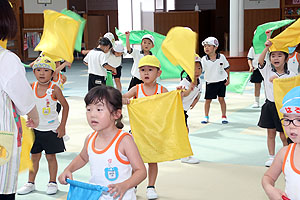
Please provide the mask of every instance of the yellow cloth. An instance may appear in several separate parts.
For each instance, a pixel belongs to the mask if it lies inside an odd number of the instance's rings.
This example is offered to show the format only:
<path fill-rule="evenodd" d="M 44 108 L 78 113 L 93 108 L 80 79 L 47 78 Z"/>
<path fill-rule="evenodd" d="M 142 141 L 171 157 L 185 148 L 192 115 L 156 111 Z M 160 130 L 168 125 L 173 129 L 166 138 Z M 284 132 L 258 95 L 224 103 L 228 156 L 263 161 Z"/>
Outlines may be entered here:
<path fill-rule="evenodd" d="M 288 48 L 289 47 L 293 47 L 299 44 L 300 42 L 300 17 L 298 20 L 288 27 L 278 35 L 274 38 L 269 40 L 272 42 L 272 46 L 270 48 L 270 52 L 277 51 L 281 51 L 289 53 Z"/>
<path fill-rule="evenodd" d="M 34 135 L 33 130 L 27 127 L 26 124 L 26 120 L 22 117 L 21 116 L 22 130 L 23 130 L 22 137 L 22 144 L 20 160 L 20 165 L 19 172 L 21 172 L 28 169 L 33 171 L 33 167 L 32 162 L 30 158 L 30 153 L 34 140 Z"/>
<path fill-rule="evenodd" d="M 153 163 L 173 160 L 193 155 L 189 141 L 187 128 L 186 127 L 180 91 L 177 90 L 169 92 L 145 97 L 131 100 L 128 109 L 130 124 L 134 139 L 144 162 L 147 163 Z"/>
<path fill-rule="evenodd" d="M 5 49 L 6 49 L 7 45 L 7 40 L 3 41 L 4 40 L 0 40 L 0 46 Z"/>
<path fill-rule="evenodd" d="M 80 24 L 79 22 L 65 15 L 52 10 L 44 10 L 44 28 L 42 37 L 40 43 L 36 46 L 35 51 L 42 51 L 55 61 L 57 57 L 65 60 L 72 63 L 74 58 L 73 53 L 76 39 Z"/>
<path fill-rule="evenodd" d="M 279 111 L 282 107 L 282 101 L 285 95 L 292 89 L 297 86 L 300 86 L 300 75 L 298 75 L 293 77 L 287 78 L 283 78 L 279 79 L 279 78 L 273 80 L 273 84 L 274 98 L 277 111 L 280 119 L 283 117 L 283 114 Z"/>
<path fill-rule="evenodd" d="M 197 34 L 191 30 L 187 28 L 181 27 L 173 27 L 168 33 L 164 41 L 163 42 L 161 47 L 164 54 L 173 65 L 180 65 L 186 72 L 191 78 L 193 82 L 194 81 L 195 61 L 195 55 L 197 38 Z"/>

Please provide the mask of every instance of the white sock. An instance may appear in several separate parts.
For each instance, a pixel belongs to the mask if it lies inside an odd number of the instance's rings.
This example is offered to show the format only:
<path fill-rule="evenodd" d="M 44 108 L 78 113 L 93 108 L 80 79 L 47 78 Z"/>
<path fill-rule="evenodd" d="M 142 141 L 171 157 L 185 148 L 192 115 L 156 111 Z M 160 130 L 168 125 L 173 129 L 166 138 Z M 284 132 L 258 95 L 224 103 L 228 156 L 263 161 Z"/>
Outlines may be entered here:
<path fill-rule="evenodd" d="M 269 158 L 273 158 L 273 160 L 275 156 L 273 155 L 269 155 Z"/>
<path fill-rule="evenodd" d="M 259 104 L 259 97 L 256 97 L 255 95 L 255 102 Z"/>

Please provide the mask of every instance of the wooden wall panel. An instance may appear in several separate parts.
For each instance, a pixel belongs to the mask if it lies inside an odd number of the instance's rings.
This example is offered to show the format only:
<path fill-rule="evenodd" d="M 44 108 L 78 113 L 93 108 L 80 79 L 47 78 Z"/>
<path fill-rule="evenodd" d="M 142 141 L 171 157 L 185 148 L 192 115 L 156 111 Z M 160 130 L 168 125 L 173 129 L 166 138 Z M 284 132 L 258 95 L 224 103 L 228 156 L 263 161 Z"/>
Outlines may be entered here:
<path fill-rule="evenodd" d="M 43 13 L 31 13 L 25 14 L 25 12 L 23 16 L 24 24 L 24 28 L 43 28 L 44 22 Z"/>
<path fill-rule="evenodd" d="M 253 9 L 245 10 L 244 13 L 244 51 L 248 51 L 251 46 L 254 31 L 258 25 L 269 22 L 274 21 L 280 20 L 280 10 L 279 8 L 277 9 Z M 272 34 L 272 38 L 273 37 L 279 33 L 279 29 Z"/>

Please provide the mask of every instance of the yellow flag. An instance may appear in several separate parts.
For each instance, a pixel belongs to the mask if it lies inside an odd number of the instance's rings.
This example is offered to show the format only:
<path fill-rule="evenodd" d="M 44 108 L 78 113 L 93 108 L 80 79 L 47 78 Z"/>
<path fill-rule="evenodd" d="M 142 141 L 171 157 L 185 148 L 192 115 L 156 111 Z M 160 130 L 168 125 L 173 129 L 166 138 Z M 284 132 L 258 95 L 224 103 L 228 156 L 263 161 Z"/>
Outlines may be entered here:
<path fill-rule="evenodd" d="M 130 124 L 134 139 L 144 162 L 147 163 L 153 163 L 173 160 L 193 155 L 188 137 L 188 132 L 186 127 L 180 91 L 176 90 L 169 92 L 131 100 L 128 109 Z"/>
<path fill-rule="evenodd" d="M 197 34 L 188 28 L 182 27 L 173 27 L 168 33 L 165 39 L 162 44 L 161 48 L 163 53 L 173 65 L 180 65 L 186 72 L 191 78 L 193 82 L 194 80 L 195 58 L 196 45 L 197 39 Z"/>
<path fill-rule="evenodd" d="M 283 117 L 283 114 L 279 111 L 282 107 L 283 104 L 282 103 L 284 96 L 292 89 L 297 86 L 300 86 L 300 75 L 296 76 L 288 78 L 283 78 L 279 79 L 279 78 L 273 80 L 274 99 L 275 101 L 276 108 L 280 119 Z"/>
<path fill-rule="evenodd" d="M 33 130 L 27 127 L 26 124 L 26 120 L 22 117 L 21 116 L 22 130 L 23 130 L 22 137 L 22 144 L 20 160 L 20 165 L 19 172 L 21 172 L 28 169 L 33 171 L 33 167 L 32 162 L 30 158 L 30 153 L 32 146 L 34 142 L 34 135 Z"/>
<path fill-rule="evenodd" d="M 299 44 L 300 42 L 300 17 L 298 20 L 288 27 L 278 35 L 274 38 L 269 40 L 272 42 L 272 46 L 270 48 L 270 52 L 275 51 L 283 51 L 289 53 L 288 48 L 289 47 L 293 47 Z"/>
<path fill-rule="evenodd" d="M 79 22 L 65 15 L 52 10 L 44 10 L 44 28 L 42 37 L 40 43 L 36 46 L 35 51 L 42 51 L 48 55 L 56 60 L 57 57 L 65 60 L 72 63 L 74 58 L 73 55 L 74 48 L 76 39 L 80 24 Z"/>
<path fill-rule="evenodd" d="M 4 40 L 0 40 L 0 46 L 5 49 L 6 49 L 7 45 L 7 40 L 2 41 Z"/>

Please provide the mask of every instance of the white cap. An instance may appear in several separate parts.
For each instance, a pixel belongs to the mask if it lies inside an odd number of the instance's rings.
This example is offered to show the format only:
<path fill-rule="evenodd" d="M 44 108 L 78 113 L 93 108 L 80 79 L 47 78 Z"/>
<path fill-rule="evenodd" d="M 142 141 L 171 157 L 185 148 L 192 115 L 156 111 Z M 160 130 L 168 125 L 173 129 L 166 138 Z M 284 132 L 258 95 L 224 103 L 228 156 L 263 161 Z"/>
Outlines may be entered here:
<path fill-rule="evenodd" d="M 111 41 L 112 46 L 114 46 L 115 40 L 114 36 L 111 32 L 107 32 L 103 37 L 109 39 L 110 43 Z"/>
<path fill-rule="evenodd" d="M 201 62 L 201 58 L 200 57 L 198 54 L 195 54 L 195 62 Z"/>
<path fill-rule="evenodd" d="M 154 38 L 151 34 L 147 34 L 143 36 L 142 39 L 143 41 L 143 39 L 147 39 L 151 40 L 154 45 L 155 38 L 154 40 Z"/>
<path fill-rule="evenodd" d="M 116 52 L 122 52 L 123 53 L 124 51 L 124 47 L 122 43 L 122 41 L 115 41 L 115 43 L 113 47 L 113 50 Z"/>
<path fill-rule="evenodd" d="M 206 38 L 203 42 L 202 40 L 202 46 L 206 45 L 204 44 L 212 45 L 216 47 L 220 46 L 219 45 L 219 44 L 218 40 L 214 37 L 210 37 Z"/>

